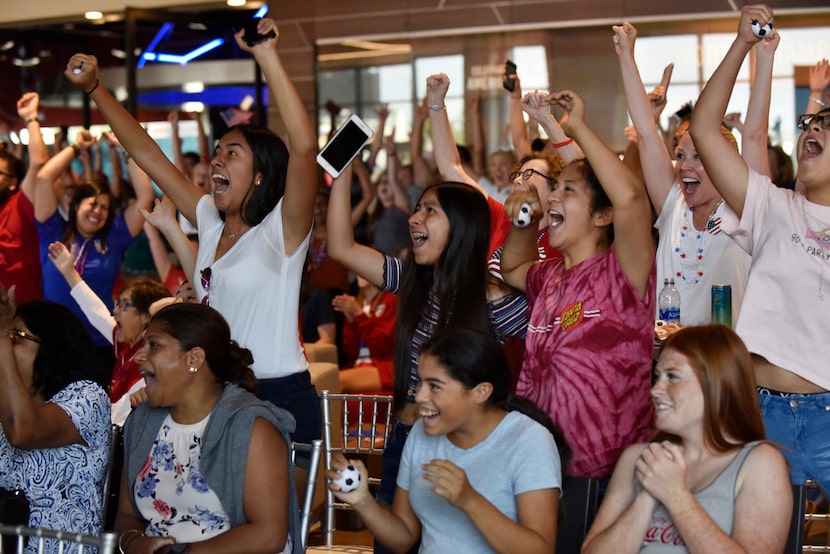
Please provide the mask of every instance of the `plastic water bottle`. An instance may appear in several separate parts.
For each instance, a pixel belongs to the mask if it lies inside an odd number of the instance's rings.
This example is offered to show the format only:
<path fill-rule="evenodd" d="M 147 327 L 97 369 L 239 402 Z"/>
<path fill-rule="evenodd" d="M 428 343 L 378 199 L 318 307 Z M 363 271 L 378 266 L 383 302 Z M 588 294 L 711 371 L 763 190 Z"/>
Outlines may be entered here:
<path fill-rule="evenodd" d="M 681 301 L 679 292 L 675 287 L 674 278 L 665 278 L 664 285 L 658 296 L 659 319 L 669 323 L 680 323 L 680 309 Z"/>

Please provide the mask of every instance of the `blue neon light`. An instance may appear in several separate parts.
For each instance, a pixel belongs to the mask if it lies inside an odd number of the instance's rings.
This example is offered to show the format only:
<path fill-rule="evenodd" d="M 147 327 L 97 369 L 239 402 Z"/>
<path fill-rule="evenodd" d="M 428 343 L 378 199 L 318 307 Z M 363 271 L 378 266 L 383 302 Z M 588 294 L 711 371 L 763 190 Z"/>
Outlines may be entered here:
<path fill-rule="evenodd" d="M 268 12 L 268 6 L 269 5 L 265 4 L 257 11 L 253 17 L 256 18 L 261 18 L 265 16 Z"/>

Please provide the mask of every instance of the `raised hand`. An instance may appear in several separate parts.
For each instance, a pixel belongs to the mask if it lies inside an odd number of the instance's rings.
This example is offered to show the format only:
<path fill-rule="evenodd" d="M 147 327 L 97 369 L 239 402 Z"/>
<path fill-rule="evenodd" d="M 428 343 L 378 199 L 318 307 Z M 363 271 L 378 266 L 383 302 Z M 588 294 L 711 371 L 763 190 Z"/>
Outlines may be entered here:
<path fill-rule="evenodd" d="M 824 101 L 824 96 L 827 89 L 830 85 L 830 62 L 826 59 L 820 59 L 809 71 L 809 88 L 812 96 Z"/>
<path fill-rule="evenodd" d="M 442 105 L 450 84 L 450 78 L 444 73 L 431 75 L 427 79 L 427 93 L 428 105 Z"/>
<path fill-rule="evenodd" d="M 757 21 L 760 25 L 764 25 L 769 22 L 773 21 L 773 13 L 769 6 L 759 4 L 755 5 L 742 6 L 737 36 L 741 40 L 748 44 L 753 45 L 762 40 L 768 40 L 775 32 L 763 38 L 757 37 L 752 30 L 752 22 Z"/>
<path fill-rule="evenodd" d="M 152 213 L 142 208 L 140 211 L 147 222 L 162 231 L 169 230 L 178 225 L 176 217 L 176 208 L 171 199 L 165 195 L 162 199 L 155 199 Z"/>
<path fill-rule="evenodd" d="M 234 37 L 240 49 L 253 54 L 257 51 L 263 51 L 269 49 L 276 49 L 280 38 L 280 31 L 275 21 L 271 18 L 263 18 L 258 22 L 257 29 L 257 33 L 261 35 L 266 35 L 273 31 L 275 36 L 267 39 L 252 46 L 248 46 L 244 38 L 246 30 L 242 29 L 235 33 Z"/>
<path fill-rule="evenodd" d="M 64 74 L 73 85 L 85 92 L 89 93 L 98 85 L 98 64 L 96 56 L 78 53 L 71 57 L 65 69 Z"/>
<path fill-rule="evenodd" d="M 69 250 L 63 242 L 52 242 L 48 247 L 48 256 L 50 260 L 55 266 L 61 274 L 65 276 L 75 270 L 75 257 L 77 253 L 77 244 L 73 244 Z"/>
<path fill-rule="evenodd" d="M 526 113 L 537 122 L 541 122 L 545 119 L 552 116 L 550 109 L 549 92 L 532 91 L 527 93 L 523 96 L 521 101 L 522 109 Z"/>
<path fill-rule="evenodd" d="M 614 34 L 612 38 L 615 48 L 615 50 L 618 56 L 624 54 L 633 56 L 634 52 L 634 47 L 637 35 L 637 31 L 635 27 L 628 22 L 625 22 L 621 25 L 612 26 L 612 30 Z"/>
<path fill-rule="evenodd" d="M 572 127 L 585 124 L 584 117 L 584 100 L 575 92 L 568 90 L 563 91 L 555 92 L 549 95 L 548 100 L 551 104 L 558 105 L 564 109 L 567 115 L 567 119 L 563 117 L 560 124 L 569 135 Z"/>
<path fill-rule="evenodd" d="M 17 102 L 17 111 L 18 115 L 24 122 L 28 122 L 31 118 L 37 118 L 39 106 L 39 95 L 35 92 L 28 92 L 23 94 Z"/>

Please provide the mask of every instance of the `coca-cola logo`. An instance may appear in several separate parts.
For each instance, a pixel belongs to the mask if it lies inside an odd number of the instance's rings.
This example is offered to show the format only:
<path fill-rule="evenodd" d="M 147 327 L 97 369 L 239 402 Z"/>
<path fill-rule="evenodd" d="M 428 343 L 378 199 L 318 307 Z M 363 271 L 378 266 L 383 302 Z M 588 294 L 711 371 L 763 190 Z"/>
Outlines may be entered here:
<path fill-rule="evenodd" d="M 670 519 L 660 516 L 653 516 L 651 525 L 646 532 L 644 543 L 653 543 L 655 542 L 663 544 L 679 546 L 685 544 L 679 531 Z"/>

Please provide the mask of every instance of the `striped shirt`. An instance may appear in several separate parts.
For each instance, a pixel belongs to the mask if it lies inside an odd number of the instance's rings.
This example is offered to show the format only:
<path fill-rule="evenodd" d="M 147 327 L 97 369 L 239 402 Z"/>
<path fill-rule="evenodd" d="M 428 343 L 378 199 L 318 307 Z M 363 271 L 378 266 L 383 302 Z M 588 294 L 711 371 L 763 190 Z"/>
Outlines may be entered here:
<path fill-rule="evenodd" d="M 509 337 L 524 338 L 527 329 L 528 317 L 527 302 L 525 296 L 518 292 L 514 292 L 495 300 L 488 302 L 489 315 L 492 327 L 497 340 L 502 343 Z M 417 372 L 421 346 L 431 337 L 438 323 L 440 312 L 437 296 L 431 291 L 424 307 L 412 338 L 410 357 L 410 374 L 406 397 L 406 402 L 414 402 L 415 393 L 419 380 Z M 384 268 L 384 283 L 381 289 L 398 293 L 404 266 L 404 260 L 385 255 Z"/>

